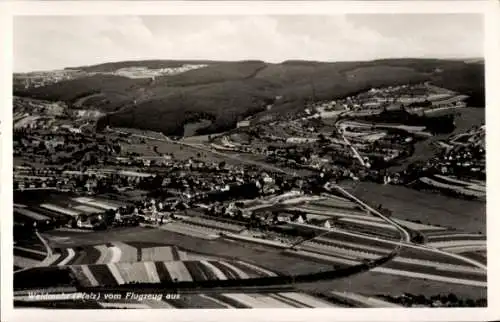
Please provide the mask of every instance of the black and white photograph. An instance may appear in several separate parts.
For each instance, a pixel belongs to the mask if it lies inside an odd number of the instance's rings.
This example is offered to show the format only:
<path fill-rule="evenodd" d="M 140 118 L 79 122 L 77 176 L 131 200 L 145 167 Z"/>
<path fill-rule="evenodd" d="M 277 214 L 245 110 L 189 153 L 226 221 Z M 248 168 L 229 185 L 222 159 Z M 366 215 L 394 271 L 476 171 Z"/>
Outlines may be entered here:
<path fill-rule="evenodd" d="M 105 15 L 14 15 L 12 19 L 12 120 L 5 120 L 12 128 L 12 155 L 1 155 L 12 160 L 12 210 L 2 206 L 3 216 L 12 216 L 12 302 L 15 309 L 138 309 L 455 308 L 486 308 L 493 303 L 488 300 L 486 182 L 485 16 L 481 13 L 406 13 L 228 14 L 206 15 L 201 12 L 194 15 Z"/>

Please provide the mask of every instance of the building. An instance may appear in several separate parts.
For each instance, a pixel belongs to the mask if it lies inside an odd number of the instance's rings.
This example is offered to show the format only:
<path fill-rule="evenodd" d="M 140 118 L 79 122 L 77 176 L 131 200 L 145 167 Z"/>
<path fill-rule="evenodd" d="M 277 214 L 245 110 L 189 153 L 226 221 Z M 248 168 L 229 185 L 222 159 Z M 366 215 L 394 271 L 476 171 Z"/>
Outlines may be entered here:
<path fill-rule="evenodd" d="M 248 120 L 243 120 L 237 123 L 237 128 L 246 127 L 250 126 L 250 121 Z"/>
<path fill-rule="evenodd" d="M 286 139 L 286 143 L 313 143 L 318 141 L 318 138 L 313 138 L 295 137 L 291 137 Z"/>

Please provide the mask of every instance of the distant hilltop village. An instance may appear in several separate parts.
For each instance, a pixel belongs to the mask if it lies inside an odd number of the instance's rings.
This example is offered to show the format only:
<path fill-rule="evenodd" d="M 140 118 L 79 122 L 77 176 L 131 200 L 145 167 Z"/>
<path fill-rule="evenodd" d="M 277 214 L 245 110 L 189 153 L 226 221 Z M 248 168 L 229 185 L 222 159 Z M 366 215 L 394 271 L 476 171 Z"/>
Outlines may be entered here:
<path fill-rule="evenodd" d="M 25 88 L 33 88 L 45 86 L 63 81 L 92 76 L 97 75 L 112 75 L 136 79 L 139 78 L 150 78 L 154 81 L 156 77 L 177 75 L 192 70 L 203 68 L 209 66 L 204 64 L 184 64 L 184 65 L 177 67 L 154 69 L 150 69 L 147 67 L 136 66 L 123 68 L 110 72 L 88 72 L 77 69 L 70 69 L 47 71 L 24 73 L 18 73 L 14 74 L 14 79 L 15 85 L 21 86 Z"/>
<path fill-rule="evenodd" d="M 170 76 L 180 74 L 192 70 L 206 67 L 209 65 L 196 65 L 186 64 L 179 67 L 172 68 L 150 69 L 146 67 L 139 67 L 121 68 L 114 72 L 108 73 L 109 74 L 131 78 L 150 78 L 154 79 L 155 77 L 164 76 Z"/>

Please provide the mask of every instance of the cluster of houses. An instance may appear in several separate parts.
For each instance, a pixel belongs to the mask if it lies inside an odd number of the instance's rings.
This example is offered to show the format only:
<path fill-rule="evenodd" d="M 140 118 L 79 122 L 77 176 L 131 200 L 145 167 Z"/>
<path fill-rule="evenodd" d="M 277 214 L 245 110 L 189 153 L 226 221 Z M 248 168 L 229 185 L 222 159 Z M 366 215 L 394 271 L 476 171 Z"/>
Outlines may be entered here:
<path fill-rule="evenodd" d="M 94 73 L 90 74 L 108 74 L 126 77 L 131 78 L 150 78 L 154 81 L 155 77 L 166 76 L 171 76 L 187 72 L 188 71 L 203 68 L 209 66 L 205 64 L 185 64 L 178 67 L 174 67 L 154 69 L 150 69 L 146 67 L 141 67 L 141 66 L 121 68 L 115 71 L 107 73 L 106 72 Z"/>
<path fill-rule="evenodd" d="M 88 72 L 81 70 L 68 69 L 60 70 L 45 71 L 25 73 L 14 73 L 14 85 L 19 88 L 20 87 L 26 89 L 46 86 L 60 82 L 84 77 L 88 77 L 100 74 L 107 74 L 121 76 L 131 78 L 153 78 L 160 76 L 170 76 L 175 75 L 196 69 L 207 67 L 205 64 L 185 64 L 178 67 L 154 69 L 149 69 L 146 67 L 132 67 L 122 68 L 112 72 Z"/>
<path fill-rule="evenodd" d="M 38 72 L 22 73 L 18 73 L 14 74 L 14 83 L 15 85 L 24 87 L 25 89 L 30 88 L 35 88 L 49 85 L 63 81 L 75 79 L 81 77 L 83 77 L 87 74 L 84 72 L 79 70 L 63 69 L 65 70 L 42 71 Z"/>
<path fill-rule="evenodd" d="M 327 118 L 337 117 L 342 114 L 359 115 L 368 115 L 386 110 L 397 110 L 403 108 L 413 113 L 419 113 L 428 110 L 459 107 L 465 107 L 467 96 L 459 94 L 427 84 L 415 84 L 410 85 L 391 86 L 382 88 L 373 88 L 366 92 L 353 96 L 349 96 L 343 99 L 319 102 L 314 104 L 309 108 L 312 115 L 316 117 Z"/>

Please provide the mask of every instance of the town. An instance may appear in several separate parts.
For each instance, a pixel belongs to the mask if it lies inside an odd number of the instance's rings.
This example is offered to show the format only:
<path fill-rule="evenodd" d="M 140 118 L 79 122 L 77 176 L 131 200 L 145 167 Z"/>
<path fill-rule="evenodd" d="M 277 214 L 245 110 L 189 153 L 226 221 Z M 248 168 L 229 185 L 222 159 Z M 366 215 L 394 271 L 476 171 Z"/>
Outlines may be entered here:
<path fill-rule="evenodd" d="M 485 201 L 485 128 L 482 124 L 456 129 L 449 117 L 466 109 L 464 95 L 425 83 L 371 89 L 342 99 L 309 103 L 291 118 L 261 120 L 249 117 L 232 130 L 201 136 L 171 137 L 155 131 L 113 127 L 97 130 L 96 122 L 102 115 L 97 109 L 71 108 L 65 103 L 22 97 L 14 97 L 13 141 L 14 155 L 14 270 L 15 301 L 21 305 L 43 305 L 26 296 L 28 289 L 40 288 L 57 297 L 60 291 L 106 291 L 120 286 L 124 292 L 132 286 L 149 290 L 174 283 L 180 293 L 198 288 L 202 294 L 189 296 L 202 307 L 289 307 L 292 299 L 295 307 L 440 307 L 485 305 L 486 273 L 486 237 L 483 230 L 473 231 L 447 223 L 434 223 L 435 219 L 406 218 L 383 203 L 359 199 L 344 183 L 353 182 L 399 187 L 421 193 L 429 190 L 459 200 Z M 405 282 L 385 293 L 373 286 L 355 282 L 342 292 L 312 283 L 321 280 L 326 272 L 334 279 L 343 274 L 354 274 L 357 270 L 388 283 L 395 277 Z M 102 308 L 191 307 L 183 297 L 155 301 L 118 296 L 111 300 L 93 300 Z M 424 144 L 437 152 L 423 161 L 420 150 Z M 450 291 L 446 294 L 432 289 L 423 291 L 430 282 Z M 249 287 L 261 287 L 259 297 L 245 291 Z M 216 286 L 226 289 L 224 294 L 212 293 L 209 289 Z M 50 279 L 36 279 L 42 274 L 52 274 Z M 265 283 L 274 287 L 277 291 L 266 291 Z M 58 72 L 46 80 L 60 79 Z M 142 70 L 131 67 L 132 73 Z"/>

